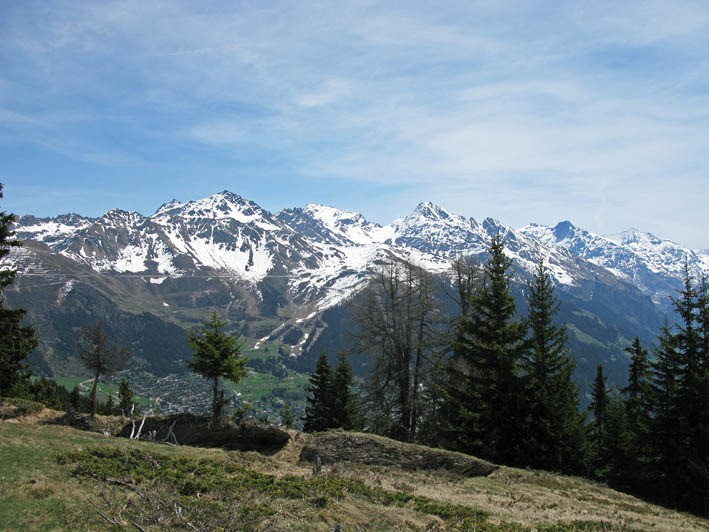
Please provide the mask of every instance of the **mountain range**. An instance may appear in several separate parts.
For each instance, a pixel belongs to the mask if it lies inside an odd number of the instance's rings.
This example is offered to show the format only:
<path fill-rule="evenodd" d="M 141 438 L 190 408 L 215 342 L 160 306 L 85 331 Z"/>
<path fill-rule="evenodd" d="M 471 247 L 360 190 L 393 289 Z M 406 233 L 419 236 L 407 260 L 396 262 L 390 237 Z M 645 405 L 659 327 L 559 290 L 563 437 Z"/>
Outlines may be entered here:
<path fill-rule="evenodd" d="M 115 209 L 96 219 L 72 213 L 46 219 L 27 215 L 17 217 L 16 235 L 25 244 L 7 257 L 4 265 L 19 269 L 18 281 L 6 294 L 11 303 L 27 307 L 43 342 L 33 360 L 38 367 L 51 371 L 69 371 L 74 363 L 72 333 L 85 320 L 103 317 L 116 334 L 132 341 L 138 362 L 157 374 L 179 371 L 178 361 L 189 356 L 184 333 L 215 309 L 225 314 L 256 349 L 271 341 L 287 346 L 294 364 L 306 369 L 321 349 L 340 349 L 348 322 L 346 302 L 366 286 L 369 275 L 385 261 L 406 259 L 445 278 L 455 257 L 472 256 L 483 261 L 492 235 L 504 235 L 507 255 L 513 260 L 515 292 L 522 306 L 525 281 L 541 259 L 554 276 L 561 305 L 560 317 L 569 327 L 571 349 L 577 359 L 579 381 L 588 383 L 598 362 L 606 364 L 610 381 L 622 381 L 628 361 L 622 349 L 636 336 L 651 344 L 666 316 L 672 319 L 672 297 L 681 286 L 687 267 L 693 275 L 709 274 L 709 255 L 633 229 L 617 235 L 600 236 L 563 221 L 552 227 L 534 224 L 514 229 L 488 217 L 481 222 L 449 212 L 429 202 L 420 203 L 411 214 L 383 226 L 367 221 L 361 214 L 320 205 L 286 209 L 274 214 L 236 194 L 225 191 L 200 200 L 166 202 L 151 217 Z"/>

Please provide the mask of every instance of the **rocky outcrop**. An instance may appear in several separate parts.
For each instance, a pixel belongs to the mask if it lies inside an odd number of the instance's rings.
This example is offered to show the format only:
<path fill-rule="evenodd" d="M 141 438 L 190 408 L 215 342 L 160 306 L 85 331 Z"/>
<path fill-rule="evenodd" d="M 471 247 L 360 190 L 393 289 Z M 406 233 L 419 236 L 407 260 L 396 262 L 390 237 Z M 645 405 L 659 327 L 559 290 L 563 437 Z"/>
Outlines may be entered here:
<path fill-rule="evenodd" d="M 396 467 L 409 470 L 443 470 L 466 477 L 486 476 L 498 469 L 497 465 L 465 454 L 400 442 L 376 435 L 335 431 L 314 434 L 308 443 L 304 446 L 300 456 L 301 461 L 316 462 L 318 456 L 323 465 L 345 462 L 372 465 Z"/>

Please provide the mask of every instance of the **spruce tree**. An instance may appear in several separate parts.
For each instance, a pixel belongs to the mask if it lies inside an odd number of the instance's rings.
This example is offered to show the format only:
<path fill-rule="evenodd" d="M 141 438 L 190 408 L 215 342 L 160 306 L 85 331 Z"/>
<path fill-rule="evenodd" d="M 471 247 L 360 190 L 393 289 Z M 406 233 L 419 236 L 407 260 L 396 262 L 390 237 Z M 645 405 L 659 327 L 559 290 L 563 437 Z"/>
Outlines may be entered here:
<path fill-rule="evenodd" d="M 326 353 L 322 353 L 318 359 L 316 365 L 315 373 L 310 377 L 307 391 L 310 395 L 308 396 L 305 410 L 304 427 L 304 432 L 318 432 L 333 427 L 332 412 L 333 399 L 332 394 L 332 370 Z"/>
<path fill-rule="evenodd" d="M 4 292 L 6 288 L 14 282 L 16 274 L 16 270 L 4 269 L 0 271 L 0 396 L 11 394 L 16 386 L 22 382 L 26 384 L 29 377 L 29 366 L 26 359 L 38 344 L 33 327 L 22 324 L 26 315 L 26 310 L 7 308 Z M 0 216 L 0 260 L 9 254 L 11 248 L 20 246 L 20 242 L 14 238 L 14 233 L 12 229 L 15 219 L 14 214 L 1 211 Z M 3 184 L 0 182 L 0 200 L 3 196 Z"/>
<path fill-rule="evenodd" d="M 224 407 L 228 402 L 224 397 L 224 391 L 221 385 L 221 379 L 227 379 L 237 384 L 246 374 L 246 358 L 242 353 L 242 345 L 238 333 L 227 334 L 224 330 L 227 323 L 218 319 L 216 312 L 213 312 L 210 320 L 188 334 L 188 342 L 193 351 L 194 359 L 187 362 L 188 367 L 193 371 L 212 381 L 212 420 L 217 421 L 220 417 Z"/>
<path fill-rule="evenodd" d="M 598 441 L 602 440 L 608 403 L 606 379 L 603 370 L 603 366 L 599 364 L 597 367 L 596 377 L 592 385 L 591 391 L 592 395 L 592 401 L 590 407 L 594 416 L 592 431 L 595 439 Z"/>
<path fill-rule="evenodd" d="M 133 394 L 130 385 L 126 379 L 122 379 L 119 385 L 119 403 L 118 407 L 122 415 L 128 415 L 133 407 Z"/>
<path fill-rule="evenodd" d="M 345 430 L 352 430 L 354 422 L 353 413 L 356 399 L 351 390 L 353 379 L 352 369 L 345 355 L 341 352 L 332 380 L 332 410 L 331 417 L 333 426 L 341 428 Z"/>
<path fill-rule="evenodd" d="M 654 352 L 655 358 L 651 367 L 649 409 L 650 407 L 650 430 L 651 460 L 648 486 L 658 486 L 657 491 L 650 495 L 666 497 L 670 500 L 676 499 L 679 490 L 677 473 L 681 463 L 682 444 L 677 437 L 677 430 L 683 416 L 679 390 L 679 377 L 681 369 L 680 355 L 675 346 L 675 340 L 670 325 L 666 322 L 662 329 Z"/>
<path fill-rule="evenodd" d="M 643 409 L 643 400 L 647 393 L 648 359 L 648 351 L 642 347 L 640 340 L 637 336 L 631 347 L 626 347 L 625 350 L 630 356 L 628 385 L 620 391 L 625 395 L 625 402 L 628 413 L 629 422 L 633 425 L 639 424 L 639 418 Z"/>
<path fill-rule="evenodd" d="M 532 467 L 570 472 L 580 472 L 582 461 L 584 418 L 579 411 L 578 389 L 573 380 L 575 365 L 567 350 L 567 336 L 565 326 L 554 323 L 554 319 L 559 309 L 559 304 L 553 295 L 553 283 L 547 268 L 540 262 L 537 267 L 533 281 L 528 284 L 529 295 L 528 299 L 529 311 L 528 320 L 531 336 L 523 365 L 526 379 L 526 395 L 529 407 L 529 413 L 525 420 L 524 440 L 526 464 Z"/>
<path fill-rule="evenodd" d="M 448 436 L 450 446 L 459 450 L 508 464 L 521 464 L 523 460 L 523 437 L 525 410 L 524 388 L 520 370 L 525 343 L 526 329 L 524 322 L 517 318 L 515 301 L 510 292 L 510 272 L 511 261 L 504 253 L 504 239 L 498 233 L 492 239 L 489 249 L 489 259 L 484 269 L 484 283 L 481 289 L 474 292 L 465 304 L 469 314 L 460 319 L 453 343 L 454 354 L 451 364 L 457 379 L 447 392 L 448 410 L 452 420 Z"/>
<path fill-rule="evenodd" d="M 294 424 L 295 419 L 295 415 L 290 405 L 290 403 L 286 402 L 283 407 L 281 413 L 281 417 L 283 425 L 287 428 L 292 429 Z"/>
<path fill-rule="evenodd" d="M 630 354 L 628 385 L 621 390 L 627 424 L 628 438 L 628 446 L 624 481 L 626 485 L 636 489 L 643 486 L 647 480 L 650 450 L 649 445 L 650 435 L 648 427 L 649 419 L 648 411 L 649 391 L 649 370 L 648 351 L 642 347 L 640 340 L 637 336 L 631 346 L 625 348 L 626 352 Z"/>
<path fill-rule="evenodd" d="M 603 416 L 602 437 L 596 448 L 596 464 L 597 468 L 594 472 L 597 477 L 620 489 L 628 489 L 630 485 L 630 474 L 633 467 L 632 460 L 632 435 L 629 427 L 627 413 L 624 403 L 616 391 L 606 395 L 606 406 Z"/>
<path fill-rule="evenodd" d="M 80 411 L 81 403 L 81 397 L 80 390 L 77 384 L 72 390 L 70 396 L 70 405 L 76 412 Z"/>
<path fill-rule="evenodd" d="M 435 368 L 436 393 L 440 398 L 440 406 L 432 408 L 432 418 L 433 432 L 437 433 L 432 440 L 444 447 L 470 453 L 481 446 L 481 441 L 473 441 L 473 434 L 479 432 L 478 428 L 481 408 L 479 388 L 473 385 L 474 379 L 473 367 L 469 358 L 467 339 L 472 335 L 473 325 L 472 302 L 477 291 L 481 289 L 483 280 L 481 268 L 470 258 L 462 257 L 455 260 L 453 264 L 453 281 L 460 313 L 452 325 L 450 343 L 452 354 L 449 360 L 440 367 Z M 439 419 L 435 420 L 436 413 Z"/>
<path fill-rule="evenodd" d="M 675 444 L 671 446 L 676 449 L 678 456 L 674 459 L 679 461 L 674 470 L 667 473 L 673 477 L 671 483 L 676 491 L 675 498 L 681 506 L 705 514 L 709 513 L 709 373 L 707 369 L 706 334 L 707 326 L 704 321 L 707 314 L 706 280 L 702 279 L 698 282 L 690 275 L 688 266 L 685 266 L 685 278 L 683 288 L 674 302 L 675 309 L 680 319 L 672 339 L 678 358 L 676 409 L 678 416 L 675 422 Z M 663 453 L 668 460 L 667 453 Z"/>

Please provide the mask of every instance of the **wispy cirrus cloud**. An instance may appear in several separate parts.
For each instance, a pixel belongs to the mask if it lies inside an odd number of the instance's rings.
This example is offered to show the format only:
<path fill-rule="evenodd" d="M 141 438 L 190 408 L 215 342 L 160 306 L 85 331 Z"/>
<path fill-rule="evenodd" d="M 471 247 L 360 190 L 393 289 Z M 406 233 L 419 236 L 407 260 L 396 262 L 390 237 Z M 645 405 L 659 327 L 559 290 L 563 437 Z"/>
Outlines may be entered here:
<path fill-rule="evenodd" d="M 201 187 L 247 189 L 271 209 L 313 200 L 358 210 L 383 223 L 427 198 L 470 217 L 494 216 L 514 226 L 534 220 L 550 223 L 566 218 L 597 232 L 612 232 L 633 224 L 699 247 L 708 247 L 700 205 L 709 200 L 709 59 L 709 12 L 703 2 L 687 0 L 619 3 L 579 0 L 567 2 L 444 2 L 440 4 L 356 1 L 303 4 L 269 2 L 247 5 L 216 1 L 203 3 L 125 1 L 95 4 L 70 1 L 47 4 L 30 1 L 0 8 L 0 32 L 8 37 L 0 53 L 0 138 L 7 148 L 0 153 L 6 161 L 16 151 L 53 155 L 58 174 L 68 181 L 75 172 L 143 175 L 165 183 L 166 197 L 184 193 L 186 200 L 202 191 L 189 188 L 188 172 L 198 172 Z M 24 181 L 44 179 L 17 157 L 8 168 Z M 176 191 L 175 174 L 184 177 Z"/>

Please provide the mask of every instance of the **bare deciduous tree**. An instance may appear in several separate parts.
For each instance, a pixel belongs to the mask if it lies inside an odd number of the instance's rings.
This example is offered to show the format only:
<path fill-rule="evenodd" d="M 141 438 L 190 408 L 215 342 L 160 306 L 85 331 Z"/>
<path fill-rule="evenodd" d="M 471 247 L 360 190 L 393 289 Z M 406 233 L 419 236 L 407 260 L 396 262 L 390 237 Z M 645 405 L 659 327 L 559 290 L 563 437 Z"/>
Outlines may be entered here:
<path fill-rule="evenodd" d="M 100 377 L 112 374 L 126 366 L 132 355 L 130 351 L 111 341 L 104 328 L 103 321 L 87 324 L 81 327 L 81 332 L 78 344 L 80 360 L 84 366 L 94 374 L 94 379 L 91 392 L 91 399 L 92 403 L 91 416 L 95 416 L 98 404 L 97 397 L 97 388 Z"/>
<path fill-rule="evenodd" d="M 368 399 L 371 422 L 374 430 L 407 441 L 415 440 L 421 413 L 422 394 L 426 388 L 426 378 L 433 358 L 441 344 L 438 326 L 440 311 L 434 295 L 434 277 L 421 268 L 406 262 L 392 262 L 383 266 L 375 273 L 363 295 L 352 307 L 352 315 L 358 327 L 357 340 L 359 350 L 376 356 L 374 368 L 368 386 Z"/>

